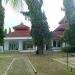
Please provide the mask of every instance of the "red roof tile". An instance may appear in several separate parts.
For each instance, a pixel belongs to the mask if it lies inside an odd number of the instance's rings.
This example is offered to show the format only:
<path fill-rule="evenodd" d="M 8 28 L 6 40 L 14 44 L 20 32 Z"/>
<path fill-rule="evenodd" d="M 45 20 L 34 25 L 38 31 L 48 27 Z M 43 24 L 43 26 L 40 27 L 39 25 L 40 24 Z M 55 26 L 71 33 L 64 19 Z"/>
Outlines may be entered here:
<path fill-rule="evenodd" d="M 14 27 L 13 27 L 15 31 L 7 34 L 6 37 L 30 37 L 31 35 L 31 33 L 29 27 L 25 25 L 22 23 L 21 24 Z"/>
<path fill-rule="evenodd" d="M 64 31 L 65 29 L 65 24 L 61 24 L 53 31 Z"/>
<path fill-rule="evenodd" d="M 65 20 L 66 22 L 66 17 L 65 17 L 58 23 L 60 24 L 52 33 L 52 39 L 60 39 L 62 37 L 66 27 L 66 23 Z"/>
<path fill-rule="evenodd" d="M 30 37 L 31 36 L 30 32 L 26 31 L 14 31 L 16 32 L 12 32 L 8 34 L 7 33 L 7 37 Z"/>
<path fill-rule="evenodd" d="M 22 23 L 21 24 L 13 27 L 14 30 L 20 30 L 23 29 L 21 30 L 25 29 L 29 29 L 30 28 Z"/>
<path fill-rule="evenodd" d="M 65 24 L 67 21 L 67 19 L 65 15 L 63 18 L 59 23 L 60 24 Z"/>
<path fill-rule="evenodd" d="M 57 31 L 55 32 L 56 31 L 52 32 L 52 39 L 60 39 L 63 34 L 63 31 Z"/>

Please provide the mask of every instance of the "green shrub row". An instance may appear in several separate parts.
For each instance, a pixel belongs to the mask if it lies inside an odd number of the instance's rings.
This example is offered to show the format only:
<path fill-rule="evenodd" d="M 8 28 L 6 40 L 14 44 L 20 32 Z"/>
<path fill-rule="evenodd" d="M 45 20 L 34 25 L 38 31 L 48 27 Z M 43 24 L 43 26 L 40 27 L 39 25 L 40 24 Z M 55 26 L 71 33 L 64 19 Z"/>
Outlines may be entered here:
<path fill-rule="evenodd" d="M 75 46 L 71 46 L 63 48 L 62 49 L 63 52 L 75 53 Z"/>

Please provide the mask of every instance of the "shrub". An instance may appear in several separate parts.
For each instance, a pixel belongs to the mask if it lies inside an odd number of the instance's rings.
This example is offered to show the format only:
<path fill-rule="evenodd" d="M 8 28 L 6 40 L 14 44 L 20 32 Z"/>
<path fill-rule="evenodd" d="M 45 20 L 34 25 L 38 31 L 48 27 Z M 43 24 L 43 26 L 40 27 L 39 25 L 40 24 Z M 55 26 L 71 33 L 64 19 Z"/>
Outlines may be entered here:
<path fill-rule="evenodd" d="M 62 49 L 63 52 L 75 53 L 75 46 L 71 46 L 63 48 Z"/>

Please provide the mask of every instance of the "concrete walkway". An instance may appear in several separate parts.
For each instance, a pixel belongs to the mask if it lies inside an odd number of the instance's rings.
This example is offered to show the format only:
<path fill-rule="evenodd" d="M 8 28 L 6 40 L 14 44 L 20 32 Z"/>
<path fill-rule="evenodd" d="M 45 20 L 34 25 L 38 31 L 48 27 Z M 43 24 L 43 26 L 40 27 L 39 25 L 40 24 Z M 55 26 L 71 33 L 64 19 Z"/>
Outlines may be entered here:
<path fill-rule="evenodd" d="M 27 57 L 23 58 L 25 57 L 20 57 L 18 58 L 14 58 L 9 65 L 7 69 L 8 70 L 6 70 L 4 75 L 22 75 L 20 74 L 25 75 L 35 75 L 35 74 L 30 63 L 28 58 Z"/>
<path fill-rule="evenodd" d="M 11 62 L 6 70 L 4 75 L 7 75 L 7 73 L 10 68 L 15 60 L 15 57 Z"/>

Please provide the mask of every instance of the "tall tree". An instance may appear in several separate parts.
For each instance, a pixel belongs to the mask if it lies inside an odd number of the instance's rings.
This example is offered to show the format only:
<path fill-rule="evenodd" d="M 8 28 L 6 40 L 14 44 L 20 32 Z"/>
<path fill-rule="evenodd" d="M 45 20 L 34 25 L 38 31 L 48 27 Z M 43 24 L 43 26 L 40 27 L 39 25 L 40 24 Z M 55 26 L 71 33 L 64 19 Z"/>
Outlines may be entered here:
<path fill-rule="evenodd" d="M 32 27 L 31 27 L 31 34 L 32 34 L 33 42 L 35 44 L 35 46 L 37 46 L 37 54 L 43 54 L 44 49 L 45 45 L 47 45 L 50 44 L 50 32 L 49 32 L 49 27 L 48 26 L 47 20 L 44 12 L 43 13 L 41 9 L 42 8 L 43 0 L 24 0 L 28 6 L 29 12 L 23 12 L 23 13 L 26 16 L 27 15 L 29 17 L 32 24 Z M 16 4 L 15 0 L 13 0 L 15 3 L 14 4 Z M 17 2 L 18 0 L 16 0 Z M 8 1 L 8 0 L 7 0 Z M 12 0 L 11 1 L 12 1 Z"/>
<path fill-rule="evenodd" d="M 3 27 L 4 21 L 4 8 L 2 6 L 2 0 L 0 0 L 0 46 L 4 45 L 3 44 L 4 31 L 3 28 L 4 30 L 4 25 Z"/>
<path fill-rule="evenodd" d="M 68 24 L 69 26 L 67 27 L 70 27 L 66 29 L 64 37 L 66 42 L 70 45 L 73 46 L 75 46 L 75 4 L 74 0 L 64 0 L 63 2 L 66 15 Z"/>
<path fill-rule="evenodd" d="M 7 34 L 7 29 L 4 29 L 4 36 L 8 35 Z"/>
<path fill-rule="evenodd" d="M 11 33 L 11 28 L 9 28 L 9 33 Z"/>
<path fill-rule="evenodd" d="M 47 45 L 50 41 L 50 34 L 48 25 L 47 20 L 45 15 L 42 11 L 41 9 L 43 2 L 43 0 L 25 0 L 27 5 L 28 5 L 29 13 L 28 11 L 29 15 L 32 25 L 31 29 L 32 27 L 31 31 L 34 44 L 37 46 L 37 52 L 38 54 L 43 53 L 45 45 Z"/>

